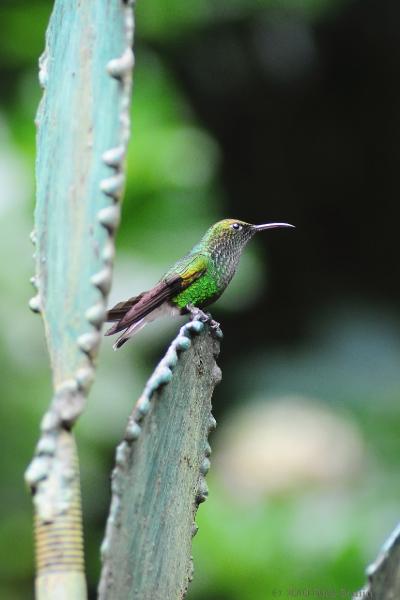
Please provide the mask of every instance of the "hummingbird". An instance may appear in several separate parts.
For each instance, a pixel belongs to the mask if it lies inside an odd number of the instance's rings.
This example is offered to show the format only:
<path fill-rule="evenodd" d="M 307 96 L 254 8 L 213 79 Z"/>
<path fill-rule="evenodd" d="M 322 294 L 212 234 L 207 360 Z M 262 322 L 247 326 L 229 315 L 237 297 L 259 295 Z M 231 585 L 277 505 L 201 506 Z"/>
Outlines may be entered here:
<path fill-rule="evenodd" d="M 113 346 L 115 351 L 119 348 L 148 323 L 164 315 L 175 316 L 198 311 L 216 301 L 224 291 L 235 274 L 243 250 L 248 242 L 257 232 L 277 228 L 295 227 L 287 223 L 270 223 L 255 225 L 236 219 L 224 219 L 212 225 L 189 253 L 179 260 L 165 273 L 154 287 L 116 305 L 107 312 L 106 321 L 114 323 L 105 333 L 106 337 L 122 332 Z"/>

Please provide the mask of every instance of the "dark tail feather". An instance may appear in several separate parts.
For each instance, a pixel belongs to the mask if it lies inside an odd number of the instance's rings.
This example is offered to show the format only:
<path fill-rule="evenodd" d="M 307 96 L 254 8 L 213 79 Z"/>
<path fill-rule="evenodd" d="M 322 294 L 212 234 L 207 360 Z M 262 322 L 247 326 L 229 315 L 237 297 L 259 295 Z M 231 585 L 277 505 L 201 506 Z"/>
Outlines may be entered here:
<path fill-rule="evenodd" d="M 114 334 L 118 332 L 118 327 L 119 321 L 116 323 L 107 330 L 104 334 L 105 336 L 109 336 Z"/>
<path fill-rule="evenodd" d="M 117 339 L 113 346 L 113 349 L 116 350 L 120 348 L 124 344 L 133 336 L 135 332 L 141 329 L 146 325 L 147 320 L 144 316 L 144 318 L 138 320 L 138 321 L 134 322 L 125 329 L 122 334 Z M 113 326 L 114 329 L 118 327 L 118 324 Z"/>
<path fill-rule="evenodd" d="M 121 330 L 119 324 L 121 320 L 131 308 L 141 300 L 144 294 L 144 292 L 136 296 L 131 298 L 126 301 L 121 302 L 117 304 L 111 309 L 107 313 L 106 322 L 114 322 L 114 324 L 106 331 L 104 335 L 107 336 L 112 335 L 120 330 Z"/>
<path fill-rule="evenodd" d="M 116 350 L 118 349 L 122 346 L 128 341 L 129 337 L 125 337 L 125 333 L 124 335 L 119 337 L 113 346 L 114 350 Z"/>
<path fill-rule="evenodd" d="M 131 298 L 126 301 L 121 302 L 117 303 L 114 307 L 107 312 L 106 322 L 113 322 L 120 321 L 127 312 L 136 304 L 143 298 L 144 292 L 136 296 Z"/>
<path fill-rule="evenodd" d="M 171 282 L 171 280 L 162 280 L 151 289 L 140 294 L 124 302 L 120 302 L 109 311 L 107 315 L 107 320 L 115 323 L 104 335 L 111 335 L 127 329 L 133 327 L 138 324 L 148 315 L 163 304 L 167 300 L 169 300 L 178 288 L 180 277 L 178 276 Z"/>

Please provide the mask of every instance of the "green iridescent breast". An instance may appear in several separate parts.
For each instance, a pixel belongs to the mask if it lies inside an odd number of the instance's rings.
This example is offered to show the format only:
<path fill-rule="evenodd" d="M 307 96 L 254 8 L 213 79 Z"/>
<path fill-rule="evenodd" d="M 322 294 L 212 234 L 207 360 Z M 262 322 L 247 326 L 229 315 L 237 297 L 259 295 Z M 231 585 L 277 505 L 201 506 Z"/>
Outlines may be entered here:
<path fill-rule="evenodd" d="M 188 304 L 192 304 L 196 306 L 203 306 L 216 300 L 222 291 L 218 286 L 215 276 L 211 272 L 207 272 L 195 281 L 187 288 L 181 292 L 171 300 L 180 308 L 184 308 Z"/>

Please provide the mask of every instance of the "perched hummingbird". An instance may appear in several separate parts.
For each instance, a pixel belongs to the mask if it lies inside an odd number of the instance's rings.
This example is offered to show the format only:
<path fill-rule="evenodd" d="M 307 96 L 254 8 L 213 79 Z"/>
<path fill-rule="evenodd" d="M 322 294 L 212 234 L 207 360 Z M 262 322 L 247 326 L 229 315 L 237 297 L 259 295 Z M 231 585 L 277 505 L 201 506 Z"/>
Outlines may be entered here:
<path fill-rule="evenodd" d="M 106 331 L 105 335 L 111 335 L 124 331 L 113 346 L 116 351 L 131 337 L 148 323 L 163 315 L 178 315 L 191 312 L 196 308 L 202 308 L 216 301 L 225 290 L 236 271 L 243 249 L 256 232 L 269 229 L 295 226 L 285 223 L 271 223 L 259 225 L 253 225 L 243 221 L 232 219 L 224 219 L 211 226 L 197 245 L 185 256 L 173 265 L 153 288 L 118 304 L 108 311 L 106 321 L 115 323 L 112 327 Z"/>

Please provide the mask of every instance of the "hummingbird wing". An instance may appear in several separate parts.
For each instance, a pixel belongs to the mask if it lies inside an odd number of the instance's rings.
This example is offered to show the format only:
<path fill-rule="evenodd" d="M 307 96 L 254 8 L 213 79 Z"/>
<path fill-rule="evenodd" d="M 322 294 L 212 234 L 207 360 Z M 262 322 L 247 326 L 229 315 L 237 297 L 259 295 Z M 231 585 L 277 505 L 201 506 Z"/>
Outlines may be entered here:
<path fill-rule="evenodd" d="M 169 300 L 186 288 L 207 271 L 208 259 L 206 255 L 198 254 L 194 256 L 190 255 L 180 260 L 152 289 L 128 300 L 117 304 L 107 314 L 107 321 L 114 321 L 115 323 L 110 329 L 105 332 L 105 335 L 112 335 L 126 329 L 139 321 L 148 315 L 165 302 Z"/>

